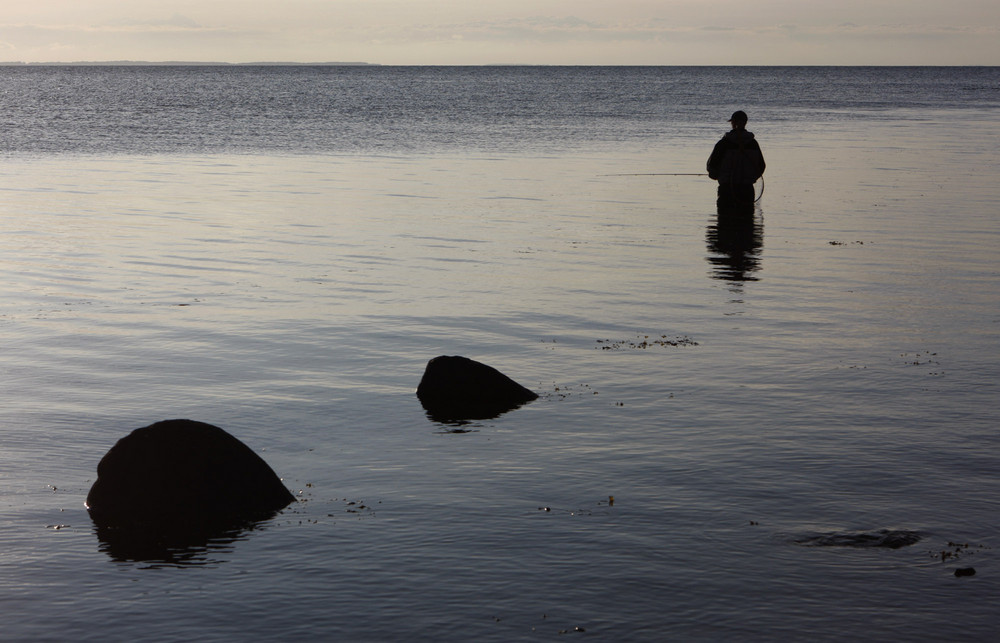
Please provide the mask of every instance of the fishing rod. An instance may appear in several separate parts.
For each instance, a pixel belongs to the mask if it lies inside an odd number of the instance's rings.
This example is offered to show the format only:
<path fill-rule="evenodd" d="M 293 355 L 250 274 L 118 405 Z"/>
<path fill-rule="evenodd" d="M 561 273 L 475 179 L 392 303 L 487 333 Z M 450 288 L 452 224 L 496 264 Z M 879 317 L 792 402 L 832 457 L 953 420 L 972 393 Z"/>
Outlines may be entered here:
<path fill-rule="evenodd" d="M 708 173 L 622 173 L 620 174 L 605 174 L 600 176 L 614 177 L 627 176 L 708 176 Z M 755 198 L 754 203 L 758 203 L 762 198 L 764 191 L 764 183 L 763 176 L 760 177 L 761 187 L 760 195 Z"/>

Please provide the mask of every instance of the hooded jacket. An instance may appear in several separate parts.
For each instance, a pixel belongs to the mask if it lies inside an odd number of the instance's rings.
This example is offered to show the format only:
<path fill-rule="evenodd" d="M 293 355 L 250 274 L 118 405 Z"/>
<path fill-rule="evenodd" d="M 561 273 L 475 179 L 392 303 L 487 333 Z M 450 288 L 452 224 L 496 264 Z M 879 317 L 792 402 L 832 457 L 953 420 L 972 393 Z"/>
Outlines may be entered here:
<path fill-rule="evenodd" d="M 720 184 L 745 185 L 753 185 L 762 175 L 766 166 L 760 147 L 752 133 L 744 129 L 734 129 L 724 135 L 714 148 L 707 162 L 707 170 L 710 178 L 718 180 Z"/>

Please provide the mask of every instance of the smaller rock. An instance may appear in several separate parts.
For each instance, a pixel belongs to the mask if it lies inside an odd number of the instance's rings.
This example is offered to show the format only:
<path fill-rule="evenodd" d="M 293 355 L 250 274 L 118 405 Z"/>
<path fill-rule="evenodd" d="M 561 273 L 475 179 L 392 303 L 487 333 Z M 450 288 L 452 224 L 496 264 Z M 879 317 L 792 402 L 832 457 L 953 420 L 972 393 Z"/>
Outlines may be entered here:
<path fill-rule="evenodd" d="M 963 577 L 974 576 L 976 573 L 975 569 L 971 567 L 965 568 L 959 568 L 954 571 L 954 575 L 957 577 Z"/>
<path fill-rule="evenodd" d="M 537 399 L 538 395 L 492 367 L 461 356 L 439 356 L 429 361 L 416 391 L 418 398 L 430 417 L 437 421 L 453 421 L 494 418 L 527 402 Z"/>

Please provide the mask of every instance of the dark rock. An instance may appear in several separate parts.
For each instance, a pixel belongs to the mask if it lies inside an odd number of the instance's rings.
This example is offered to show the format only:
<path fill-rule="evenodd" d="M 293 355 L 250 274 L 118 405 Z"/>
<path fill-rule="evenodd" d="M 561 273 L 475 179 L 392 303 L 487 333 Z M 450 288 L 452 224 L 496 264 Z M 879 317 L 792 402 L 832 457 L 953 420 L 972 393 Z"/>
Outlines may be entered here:
<path fill-rule="evenodd" d="M 218 536 L 230 536 L 257 521 L 270 517 L 295 500 L 267 463 L 242 442 L 218 427 L 189 420 L 168 420 L 137 429 L 117 442 L 100 461 L 97 468 L 98 476 L 87 497 L 86 505 L 103 543 L 120 549 L 150 552 L 186 545 L 201 545 Z"/>
<path fill-rule="evenodd" d="M 454 421 L 493 418 L 533 400 L 539 396 L 492 367 L 461 356 L 439 356 L 429 361 L 417 390 L 417 395 L 430 418 L 439 421 Z"/>
<path fill-rule="evenodd" d="M 883 529 L 871 532 L 835 532 L 820 534 L 805 535 L 795 539 L 795 543 L 806 546 L 824 546 L 866 548 L 883 548 L 896 549 L 915 544 L 921 540 L 922 535 L 915 531 Z"/>
<path fill-rule="evenodd" d="M 976 573 L 975 569 L 971 567 L 965 568 L 959 568 L 954 571 L 954 575 L 957 577 L 961 577 L 974 576 Z"/>

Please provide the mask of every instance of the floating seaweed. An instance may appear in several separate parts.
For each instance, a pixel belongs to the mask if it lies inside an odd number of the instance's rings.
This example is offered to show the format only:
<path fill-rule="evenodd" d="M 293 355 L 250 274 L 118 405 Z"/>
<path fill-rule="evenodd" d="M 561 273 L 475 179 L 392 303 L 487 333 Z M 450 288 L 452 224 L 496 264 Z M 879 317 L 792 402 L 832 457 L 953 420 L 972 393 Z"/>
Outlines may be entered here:
<path fill-rule="evenodd" d="M 831 532 L 827 533 L 802 535 L 794 540 L 795 544 L 814 547 L 842 547 L 865 548 L 880 548 L 897 549 L 915 544 L 921 540 L 922 536 L 919 532 L 907 530 L 896 530 L 882 529 L 873 531 Z"/>
<path fill-rule="evenodd" d="M 657 338 L 641 334 L 636 336 L 635 340 L 626 339 L 614 341 L 609 339 L 600 340 L 596 340 L 598 347 L 602 350 L 627 350 L 646 349 L 659 346 L 660 347 L 698 346 L 699 343 L 686 336 L 679 336 L 674 338 L 670 338 L 666 335 L 662 335 Z"/>

